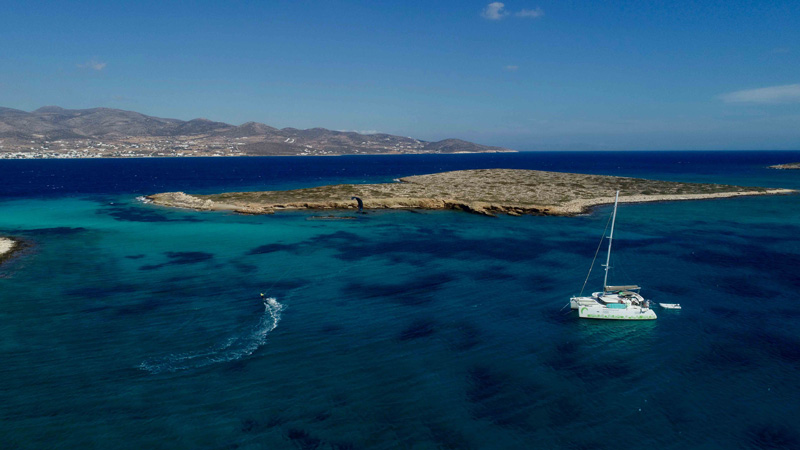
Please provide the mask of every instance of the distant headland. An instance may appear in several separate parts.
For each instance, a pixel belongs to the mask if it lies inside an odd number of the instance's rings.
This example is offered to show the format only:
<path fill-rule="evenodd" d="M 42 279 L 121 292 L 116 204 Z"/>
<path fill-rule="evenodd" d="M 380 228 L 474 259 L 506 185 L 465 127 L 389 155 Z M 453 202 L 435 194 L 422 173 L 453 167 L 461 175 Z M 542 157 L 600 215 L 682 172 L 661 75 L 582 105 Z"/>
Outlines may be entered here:
<path fill-rule="evenodd" d="M 782 164 L 769 166 L 769 168 L 783 170 L 799 170 L 800 168 L 800 163 L 785 163 L 787 164 Z"/>
<path fill-rule="evenodd" d="M 200 118 L 187 121 L 154 117 L 131 111 L 106 108 L 98 108 L 74 110 L 49 105 L 31 112 L 0 107 L 0 159 L 63 158 L 93 158 L 219 156 L 325 156 L 348 155 L 472 153 L 515 152 L 508 149 L 477 144 L 457 139 L 449 139 L 433 142 L 381 133 L 370 134 L 314 128 L 305 130 L 290 128 L 278 129 L 261 123 L 249 122 L 239 126 Z"/>
<path fill-rule="evenodd" d="M 580 214 L 597 205 L 613 203 L 615 190 L 621 190 L 621 203 L 706 199 L 754 195 L 787 194 L 795 190 L 710 184 L 672 182 L 621 177 L 527 170 L 497 169 L 455 171 L 405 177 L 394 183 L 372 184 L 343 184 L 285 191 L 241 192 L 208 195 L 191 195 L 181 192 L 160 193 L 145 197 L 157 205 L 206 211 L 232 211 L 245 214 L 270 214 L 280 210 L 304 209 L 321 210 L 343 210 L 354 209 L 358 206 L 352 197 L 362 198 L 365 209 L 401 209 L 458 210 L 487 215 L 505 214 L 514 215 L 556 215 L 567 216 Z"/>

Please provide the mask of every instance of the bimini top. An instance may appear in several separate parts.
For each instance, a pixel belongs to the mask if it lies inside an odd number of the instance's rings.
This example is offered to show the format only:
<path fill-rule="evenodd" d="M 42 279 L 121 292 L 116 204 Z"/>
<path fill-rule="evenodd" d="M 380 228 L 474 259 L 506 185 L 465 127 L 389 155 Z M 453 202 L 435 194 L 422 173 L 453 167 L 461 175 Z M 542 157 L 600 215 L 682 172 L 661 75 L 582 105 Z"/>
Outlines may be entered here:
<path fill-rule="evenodd" d="M 641 288 L 640 286 L 634 285 L 624 285 L 620 286 L 606 286 L 605 288 L 605 292 L 627 291 L 630 290 L 640 290 Z"/>

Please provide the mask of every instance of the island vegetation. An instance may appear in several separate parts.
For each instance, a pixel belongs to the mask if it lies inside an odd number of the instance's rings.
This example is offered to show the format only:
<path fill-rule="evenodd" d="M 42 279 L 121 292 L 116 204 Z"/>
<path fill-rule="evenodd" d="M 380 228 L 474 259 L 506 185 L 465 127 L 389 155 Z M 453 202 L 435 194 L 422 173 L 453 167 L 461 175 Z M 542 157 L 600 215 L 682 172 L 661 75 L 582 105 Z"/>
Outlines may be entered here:
<path fill-rule="evenodd" d="M 456 171 L 405 177 L 393 183 L 371 184 L 343 184 L 282 191 L 236 192 L 207 195 L 191 195 L 181 192 L 174 192 L 151 195 L 146 198 L 158 205 L 199 210 L 227 210 L 247 214 L 271 214 L 278 210 L 299 209 L 338 210 L 355 209 L 357 204 L 352 198 L 357 196 L 363 200 L 365 209 L 443 209 L 460 210 L 487 215 L 505 214 L 516 215 L 574 215 L 583 213 L 593 206 L 613 203 L 615 190 L 621 190 L 620 202 L 644 202 L 674 200 L 689 200 L 753 195 L 786 194 L 794 190 L 710 184 L 673 182 L 622 177 L 527 170 L 495 169 Z"/>

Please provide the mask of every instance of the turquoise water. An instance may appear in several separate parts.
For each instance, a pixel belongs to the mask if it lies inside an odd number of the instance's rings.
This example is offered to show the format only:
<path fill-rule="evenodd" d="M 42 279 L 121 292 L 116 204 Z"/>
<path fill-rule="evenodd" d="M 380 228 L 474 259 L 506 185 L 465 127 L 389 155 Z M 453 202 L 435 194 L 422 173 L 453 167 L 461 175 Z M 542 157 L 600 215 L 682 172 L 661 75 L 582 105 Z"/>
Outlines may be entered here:
<path fill-rule="evenodd" d="M 660 319 L 651 323 L 586 322 L 562 308 L 582 284 L 611 209 L 605 206 L 584 217 L 485 217 L 454 212 L 371 212 L 352 220 L 315 220 L 313 211 L 254 216 L 170 210 L 138 202 L 135 196 L 169 188 L 197 191 L 213 185 L 229 191 L 262 184 L 280 187 L 336 181 L 374 180 L 457 167 L 594 168 L 588 172 L 800 188 L 800 173 L 763 169 L 775 154 L 740 153 L 705 156 L 624 156 L 593 153 L 537 156 L 361 159 L 358 173 L 341 172 L 329 158 L 281 160 L 280 174 L 263 180 L 247 175 L 208 182 L 203 167 L 244 171 L 240 159 L 197 162 L 191 178 L 171 177 L 160 161 L 139 162 L 135 169 L 113 165 L 93 182 L 54 183 L 62 188 L 19 189 L 21 176 L 0 203 L 0 233 L 24 237 L 30 248 L 0 269 L 0 440 L 3 448 L 268 448 L 272 449 L 473 448 L 799 448 L 800 439 L 794 419 L 800 412 L 798 305 L 800 254 L 800 199 L 797 195 L 619 206 L 612 276 L 615 283 L 638 283 L 654 302 L 682 303 L 683 311 L 656 310 Z M 29 179 L 68 179 L 70 171 L 89 170 L 94 161 L 74 161 L 70 167 L 39 161 L 0 167 Z M 145 181 L 138 185 L 121 183 L 114 170 Z M 595 273 L 587 289 L 599 287 L 601 274 Z M 691 170 L 680 171 L 677 161 L 689 159 Z M 255 160 L 271 168 L 272 158 Z M 796 152 L 778 157 L 800 160 Z"/>

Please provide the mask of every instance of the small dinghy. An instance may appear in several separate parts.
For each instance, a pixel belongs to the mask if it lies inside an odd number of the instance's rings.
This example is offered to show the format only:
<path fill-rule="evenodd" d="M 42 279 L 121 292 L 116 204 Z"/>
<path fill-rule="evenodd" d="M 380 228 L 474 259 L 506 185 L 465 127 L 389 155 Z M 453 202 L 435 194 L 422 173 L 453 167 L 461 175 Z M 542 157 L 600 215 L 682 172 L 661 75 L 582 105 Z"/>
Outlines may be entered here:
<path fill-rule="evenodd" d="M 659 303 L 659 306 L 666 309 L 682 309 L 680 305 L 681 304 L 663 303 Z"/>

